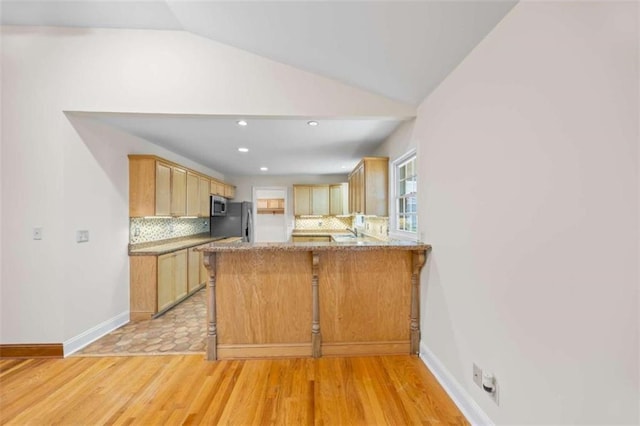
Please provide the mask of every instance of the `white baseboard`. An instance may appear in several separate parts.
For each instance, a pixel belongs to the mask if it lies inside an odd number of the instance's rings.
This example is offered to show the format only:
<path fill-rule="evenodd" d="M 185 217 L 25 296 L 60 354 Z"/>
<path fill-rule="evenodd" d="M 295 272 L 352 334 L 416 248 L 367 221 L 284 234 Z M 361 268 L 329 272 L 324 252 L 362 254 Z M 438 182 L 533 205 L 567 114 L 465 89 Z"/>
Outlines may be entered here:
<path fill-rule="evenodd" d="M 63 350 L 64 358 L 83 348 L 91 343 L 123 325 L 128 323 L 130 319 L 129 310 L 115 316 L 72 338 L 64 342 L 63 343 Z"/>
<path fill-rule="evenodd" d="M 478 405 L 464 388 L 451 374 L 444 366 L 440 360 L 430 351 L 424 342 L 420 342 L 420 357 L 465 417 L 472 425 L 485 426 L 490 426 L 495 425 L 491 420 Z"/>

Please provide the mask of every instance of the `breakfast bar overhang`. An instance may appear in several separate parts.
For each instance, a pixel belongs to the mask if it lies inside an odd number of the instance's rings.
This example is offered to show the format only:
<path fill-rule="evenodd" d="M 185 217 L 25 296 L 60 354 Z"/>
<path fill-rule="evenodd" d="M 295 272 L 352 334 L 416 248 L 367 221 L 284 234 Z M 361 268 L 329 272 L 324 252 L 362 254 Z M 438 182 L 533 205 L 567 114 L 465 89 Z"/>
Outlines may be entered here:
<path fill-rule="evenodd" d="M 327 242 L 209 244 L 199 249 L 204 252 L 204 261 L 209 273 L 207 288 L 207 360 L 241 358 L 346 356 L 351 355 L 417 354 L 419 342 L 419 295 L 420 273 L 430 249 L 429 245 L 406 241 L 372 242 L 356 242 L 345 243 Z"/>

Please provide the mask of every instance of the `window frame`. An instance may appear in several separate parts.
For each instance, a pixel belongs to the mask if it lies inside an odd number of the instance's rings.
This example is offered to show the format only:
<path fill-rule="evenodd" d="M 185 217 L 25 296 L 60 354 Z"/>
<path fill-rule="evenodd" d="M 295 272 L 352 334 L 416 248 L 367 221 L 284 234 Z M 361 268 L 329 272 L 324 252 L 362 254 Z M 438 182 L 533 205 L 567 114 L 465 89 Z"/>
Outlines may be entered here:
<path fill-rule="evenodd" d="M 392 212 L 389 235 L 395 238 L 404 239 L 417 240 L 419 235 L 419 224 L 418 217 L 419 213 L 418 192 L 417 181 L 418 173 L 417 150 L 414 148 L 396 159 L 391 164 L 391 171 L 392 181 L 391 194 L 392 204 L 390 210 Z M 400 168 L 412 160 L 414 161 L 414 174 L 416 177 L 416 184 L 415 199 L 416 211 L 415 215 L 416 223 L 416 232 L 399 229 L 400 216 L 399 207 L 400 200 L 399 187 L 400 186 L 399 175 Z"/>

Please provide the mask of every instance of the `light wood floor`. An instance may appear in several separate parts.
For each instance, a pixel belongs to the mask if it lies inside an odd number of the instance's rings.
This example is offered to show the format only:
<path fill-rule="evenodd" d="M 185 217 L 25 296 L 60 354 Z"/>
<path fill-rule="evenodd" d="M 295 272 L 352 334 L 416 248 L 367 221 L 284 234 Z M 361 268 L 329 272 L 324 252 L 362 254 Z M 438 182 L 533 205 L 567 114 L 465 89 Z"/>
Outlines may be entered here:
<path fill-rule="evenodd" d="M 287 425 L 384 424 L 406 425 L 421 424 L 468 424 L 419 358 L 406 356 L 228 361 L 206 362 L 201 355 L 87 358 L 77 357 L 55 360 L 0 360 L 0 424 L 71 424 L 78 425 L 117 424 L 156 425 L 167 424 L 283 424 Z"/>

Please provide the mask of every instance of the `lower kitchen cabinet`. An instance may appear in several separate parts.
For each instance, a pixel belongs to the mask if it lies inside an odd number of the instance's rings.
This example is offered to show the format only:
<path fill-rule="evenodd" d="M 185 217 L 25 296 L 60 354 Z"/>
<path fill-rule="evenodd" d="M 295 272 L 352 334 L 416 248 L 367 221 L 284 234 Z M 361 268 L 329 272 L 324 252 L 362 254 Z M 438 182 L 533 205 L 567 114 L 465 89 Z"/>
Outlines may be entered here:
<path fill-rule="evenodd" d="M 188 277 L 187 262 L 188 254 L 186 249 L 178 251 L 160 256 L 158 257 L 157 292 L 157 312 L 164 310 L 186 296 L 188 292 Z"/>
<path fill-rule="evenodd" d="M 188 292 L 191 293 L 197 290 L 206 282 L 207 272 L 203 262 L 203 253 L 196 251 L 197 247 L 188 248 Z"/>
<path fill-rule="evenodd" d="M 183 300 L 186 296 L 198 290 L 203 282 L 202 259 L 202 253 L 196 252 L 191 248 L 157 256 L 130 256 L 130 317 L 132 321 L 148 319 Z"/>

